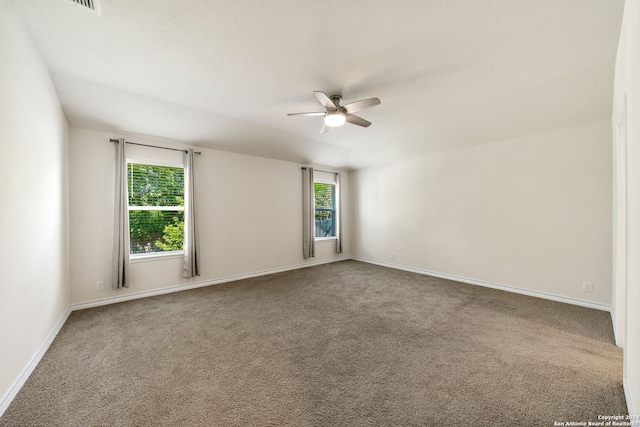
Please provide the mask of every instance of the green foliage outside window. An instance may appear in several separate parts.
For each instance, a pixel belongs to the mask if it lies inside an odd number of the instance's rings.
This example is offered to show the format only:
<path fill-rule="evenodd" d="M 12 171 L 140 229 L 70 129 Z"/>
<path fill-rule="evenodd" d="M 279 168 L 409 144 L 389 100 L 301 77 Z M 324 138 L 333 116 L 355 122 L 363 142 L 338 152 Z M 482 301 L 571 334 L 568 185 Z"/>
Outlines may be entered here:
<path fill-rule="evenodd" d="M 182 209 L 184 205 L 184 169 L 142 164 L 128 163 L 129 216 L 131 245 L 131 253 L 150 253 L 164 251 L 182 250 L 184 238 L 184 217 Z M 149 210 L 149 207 L 164 207 L 164 210 Z M 179 208 L 167 210 L 167 206 Z"/>
<path fill-rule="evenodd" d="M 164 251 L 170 251 L 181 250 L 183 249 L 184 235 L 184 221 L 177 217 L 173 217 L 173 223 L 165 226 L 163 232 L 163 241 L 155 241 L 155 245 Z"/>
<path fill-rule="evenodd" d="M 335 186 L 330 184 L 314 183 L 315 205 L 316 208 L 333 208 L 334 194 L 334 190 Z"/>
<path fill-rule="evenodd" d="M 331 184 L 314 183 L 315 209 L 315 237 L 331 237 L 335 236 L 335 185 Z"/>

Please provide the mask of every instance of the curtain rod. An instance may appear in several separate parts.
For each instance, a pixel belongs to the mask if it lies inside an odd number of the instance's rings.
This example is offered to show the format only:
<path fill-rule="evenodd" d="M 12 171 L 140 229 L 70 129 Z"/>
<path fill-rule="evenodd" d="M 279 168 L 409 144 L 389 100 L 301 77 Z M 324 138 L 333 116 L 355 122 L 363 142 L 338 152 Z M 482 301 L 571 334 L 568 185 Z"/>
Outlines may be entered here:
<path fill-rule="evenodd" d="M 324 172 L 325 173 L 329 173 L 337 175 L 339 173 L 337 172 L 331 171 L 327 171 L 318 169 L 314 169 L 314 171 Z M 308 168 L 306 167 L 301 167 L 302 170 L 306 170 Z"/>
<path fill-rule="evenodd" d="M 143 146 L 162 149 L 176 151 L 187 152 L 187 150 L 164 147 L 152 145 L 138 143 L 127 141 L 125 141 L 125 143 L 135 145 Z M 119 140 L 117 139 L 110 139 L 111 142 L 119 142 Z M 202 153 L 194 151 L 194 154 L 196 154 L 200 155 Z"/>

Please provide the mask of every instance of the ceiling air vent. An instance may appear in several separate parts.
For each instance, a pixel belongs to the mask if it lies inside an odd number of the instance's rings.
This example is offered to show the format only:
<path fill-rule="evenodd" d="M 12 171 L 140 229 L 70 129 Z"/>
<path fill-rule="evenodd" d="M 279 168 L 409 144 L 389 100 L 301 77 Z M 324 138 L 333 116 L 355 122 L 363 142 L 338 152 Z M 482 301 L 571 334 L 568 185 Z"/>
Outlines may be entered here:
<path fill-rule="evenodd" d="M 92 11 L 92 12 L 97 14 L 100 15 L 99 0 L 65 0 L 68 2 L 73 3 L 79 6 L 88 11 Z"/>

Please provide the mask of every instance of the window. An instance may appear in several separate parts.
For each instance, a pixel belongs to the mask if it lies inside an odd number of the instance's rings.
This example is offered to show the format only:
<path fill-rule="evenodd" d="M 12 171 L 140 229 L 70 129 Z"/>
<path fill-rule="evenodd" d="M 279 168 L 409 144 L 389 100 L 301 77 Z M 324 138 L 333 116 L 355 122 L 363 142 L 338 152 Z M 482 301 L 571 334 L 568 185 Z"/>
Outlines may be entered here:
<path fill-rule="evenodd" d="M 336 184 L 331 184 L 314 182 L 315 209 L 315 238 L 332 238 L 336 237 Z"/>
<path fill-rule="evenodd" d="M 172 167 L 133 163 L 127 163 L 129 219 L 130 227 L 130 254 L 148 254 L 173 251 L 182 251 L 184 239 L 184 169 L 180 167 Z"/>

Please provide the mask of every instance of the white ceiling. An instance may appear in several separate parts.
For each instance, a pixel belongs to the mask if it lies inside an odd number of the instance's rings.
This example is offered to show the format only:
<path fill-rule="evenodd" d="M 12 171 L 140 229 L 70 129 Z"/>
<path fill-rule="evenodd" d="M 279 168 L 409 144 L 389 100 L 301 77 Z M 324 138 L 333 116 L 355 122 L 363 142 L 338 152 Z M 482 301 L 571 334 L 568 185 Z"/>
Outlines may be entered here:
<path fill-rule="evenodd" d="M 11 0 L 49 69 L 70 125 L 108 131 L 128 132 L 179 140 L 205 147 L 278 159 L 355 169 L 610 118 L 614 67 L 624 0 L 402 0 L 398 1 L 346 0 L 190 0 L 100 0 L 101 17 L 65 0 Z M 287 112 L 323 111 L 313 94 L 314 90 L 343 95 L 344 103 L 377 96 L 382 105 L 357 113 L 374 124 L 367 129 L 349 124 L 319 135 L 322 117 L 286 117 Z"/>

